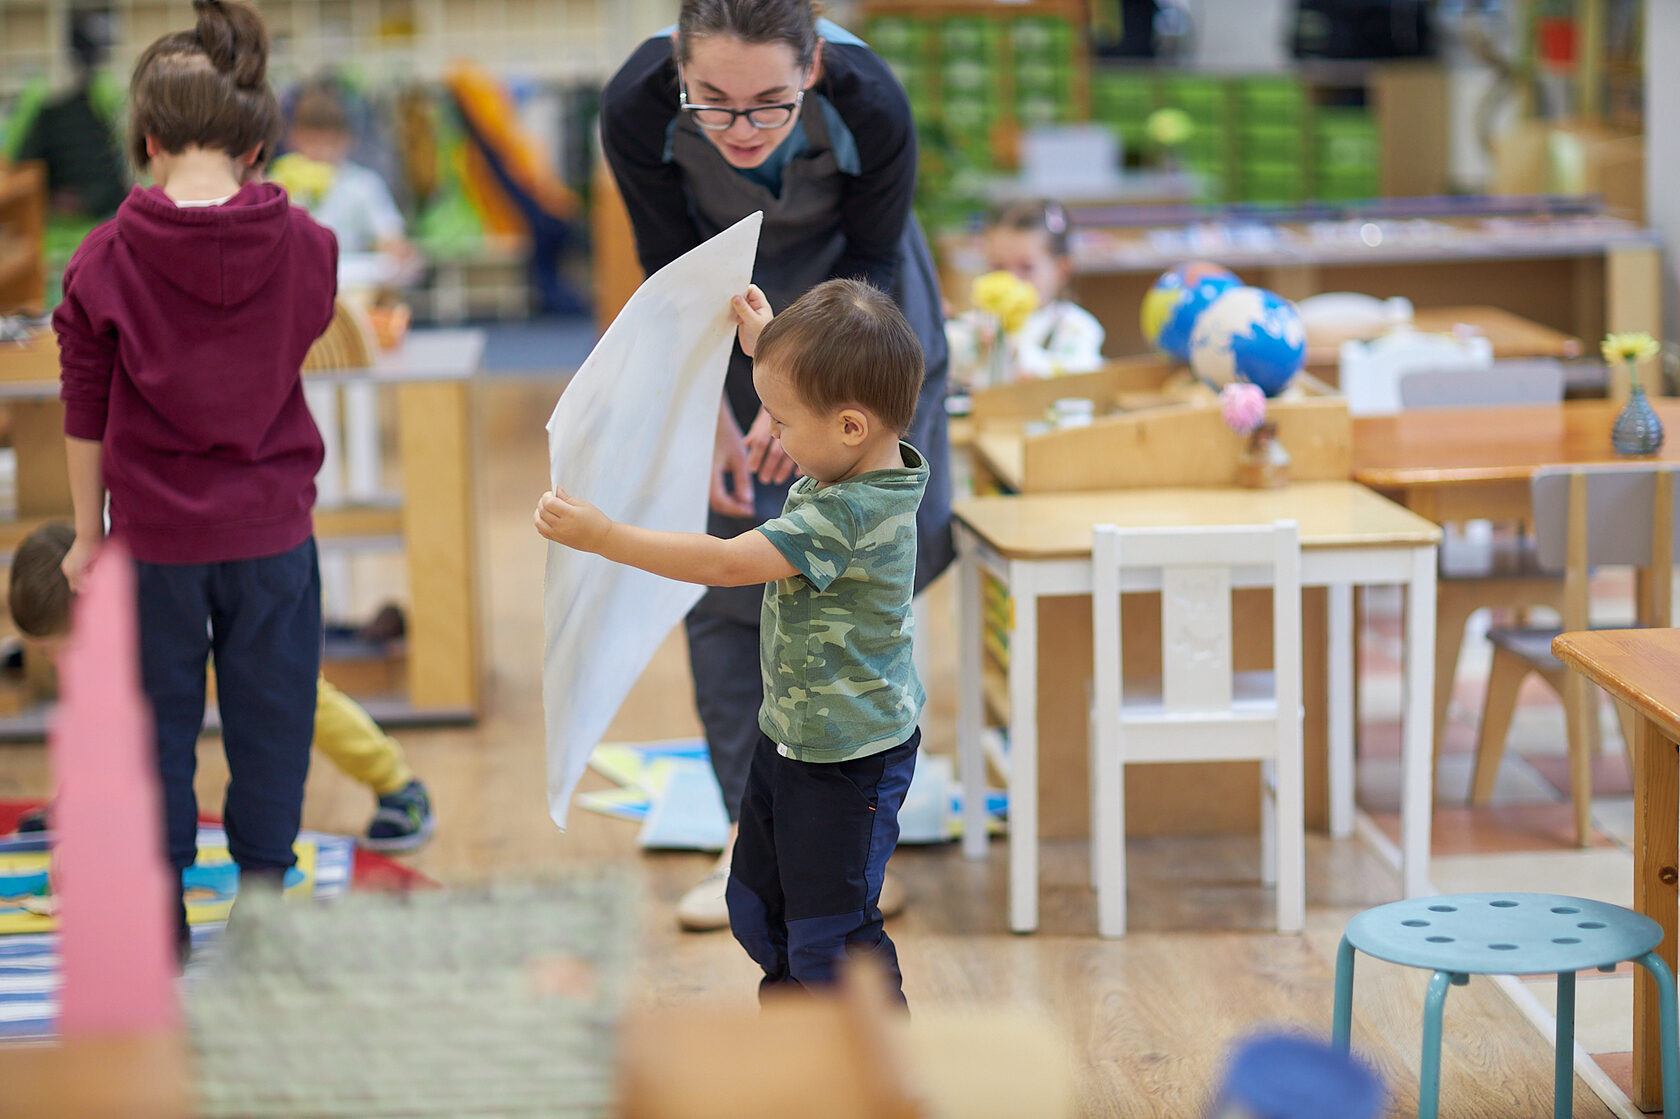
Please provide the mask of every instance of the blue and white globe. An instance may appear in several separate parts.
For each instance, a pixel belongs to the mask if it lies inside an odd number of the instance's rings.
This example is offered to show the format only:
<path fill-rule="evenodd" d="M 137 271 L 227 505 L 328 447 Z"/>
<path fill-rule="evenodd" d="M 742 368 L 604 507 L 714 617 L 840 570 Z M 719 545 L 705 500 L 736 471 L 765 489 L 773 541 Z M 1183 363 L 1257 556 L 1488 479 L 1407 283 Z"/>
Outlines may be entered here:
<path fill-rule="evenodd" d="M 1240 285 L 1223 291 L 1197 317 L 1190 343 L 1190 365 L 1197 376 L 1217 389 L 1239 380 L 1254 383 L 1270 398 L 1282 392 L 1304 363 L 1306 347 L 1305 327 L 1293 303 L 1267 290 Z"/>
<path fill-rule="evenodd" d="M 1234 274 L 1221 270 L 1200 273 L 1184 281 L 1166 314 L 1155 341 L 1157 348 L 1182 364 L 1189 361 L 1193 329 L 1201 314 L 1224 292 L 1242 284 Z"/>

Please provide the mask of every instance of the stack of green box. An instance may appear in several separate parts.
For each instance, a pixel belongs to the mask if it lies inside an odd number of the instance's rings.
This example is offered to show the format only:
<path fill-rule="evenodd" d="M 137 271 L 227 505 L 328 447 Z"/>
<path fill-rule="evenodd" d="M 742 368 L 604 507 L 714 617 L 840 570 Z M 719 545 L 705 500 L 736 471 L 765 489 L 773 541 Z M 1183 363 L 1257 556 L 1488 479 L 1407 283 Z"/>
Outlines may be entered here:
<path fill-rule="evenodd" d="M 1022 128 L 1073 120 L 1073 60 L 1077 42 L 1073 27 L 1067 20 L 1051 17 L 1023 17 L 1011 21 L 1009 28 L 1014 81 L 1014 116 Z"/>
<path fill-rule="evenodd" d="M 1373 198 L 1379 195 L 1379 146 L 1375 122 L 1368 110 L 1361 108 L 1319 108 L 1314 115 L 1314 196 L 1328 200 L 1353 200 Z"/>
<path fill-rule="evenodd" d="M 905 90 L 914 116 L 920 121 L 932 118 L 934 105 L 930 92 L 933 84 L 931 37 L 928 26 L 924 21 L 903 17 L 876 17 L 869 26 L 870 41 L 876 52 L 894 73 Z"/>
<path fill-rule="evenodd" d="M 997 78 L 1002 64 L 1002 30 L 994 20 L 974 17 L 951 17 L 938 22 L 938 114 L 949 141 L 971 159 L 989 163 L 992 127 L 1006 108 Z"/>
<path fill-rule="evenodd" d="M 1197 173 L 1206 183 L 1204 197 L 1209 200 L 1226 200 L 1232 197 L 1235 181 L 1231 164 L 1232 145 L 1231 140 L 1232 115 L 1230 86 L 1221 79 L 1193 74 L 1173 74 L 1161 78 L 1158 100 L 1158 107 L 1178 109 L 1187 115 L 1192 125 L 1190 137 L 1181 147 L 1178 154 L 1187 168 Z"/>
<path fill-rule="evenodd" d="M 1293 77 L 1248 78 L 1235 83 L 1239 185 L 1238 195 L 1246 201 L 1268 203 L 1301 202 L 1310 193 L 1307 178 L 1307 98 L 1305 88 Z"/>
<path fill-rule="evenodd" d="M 1149 72 L 1120 69 L 1097 69 L 1091 75 L 1091 120 L 1107 125 L 1118 136 L 1125 151 L 1139 151 L 1144 149 L 1146 121 L 1156 105 L 1156 81 Z"/>

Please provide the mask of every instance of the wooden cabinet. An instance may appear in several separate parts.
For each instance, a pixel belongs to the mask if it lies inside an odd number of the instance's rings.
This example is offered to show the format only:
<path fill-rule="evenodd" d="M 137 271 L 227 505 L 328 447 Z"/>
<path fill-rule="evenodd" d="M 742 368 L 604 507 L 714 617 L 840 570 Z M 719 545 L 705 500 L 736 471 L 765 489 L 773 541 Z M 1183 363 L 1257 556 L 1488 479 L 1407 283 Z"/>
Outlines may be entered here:
<path fill-rule="evenodd" d="M 43 241 L 46 199 L 45 173 L 42 165 L 31 163 L 0 169 L 0 315 L 23 310 L 38 311 L 44 307 L 46 273 Z"/>

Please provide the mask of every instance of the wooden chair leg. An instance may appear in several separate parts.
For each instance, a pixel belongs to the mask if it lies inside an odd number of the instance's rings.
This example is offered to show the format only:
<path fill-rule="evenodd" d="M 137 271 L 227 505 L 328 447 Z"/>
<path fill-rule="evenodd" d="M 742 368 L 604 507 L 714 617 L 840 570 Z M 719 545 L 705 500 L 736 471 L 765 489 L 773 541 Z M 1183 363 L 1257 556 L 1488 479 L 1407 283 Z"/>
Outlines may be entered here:
<path fill-rule="evenodd" d="M 1638 717 L 1630 707 L 1620 701 L 1612 700 L 1624 746 L 1624 753 L 1631 767 L 1633 760 L 1633 751 Z"/>
<path fill-rule="evenodd" d="M 1478 806 L 1487 804 L 1493 791 L 1521 685 L 1531 669 L 1529 663 L 1522 658 L 1503 649 L 1495 648 L 1488 678 L 1476 748 L 1476 760 L 1471 792 L 1471 803 Z"/>
<path fill-rule="evenodd" d="M 1559 683 L 1566 714 L 1571 790 L 1578 847 L 1590 847 L 1591 831 L 1592 764 L 1598 742 L 1598 714 L 1595 690 L 1589 682 L 1570 671 Z"/>
<path fill-rule="evenodd" d="M 1438 766 L 1442 748 L 1443 737 L 1468 620 L 1478 607 L 1472 596 L 1457 593 L 1456 589 L 1443 584 L 1438 590 L 1435 661 L 1434 734 L 1434 759 Z"/>

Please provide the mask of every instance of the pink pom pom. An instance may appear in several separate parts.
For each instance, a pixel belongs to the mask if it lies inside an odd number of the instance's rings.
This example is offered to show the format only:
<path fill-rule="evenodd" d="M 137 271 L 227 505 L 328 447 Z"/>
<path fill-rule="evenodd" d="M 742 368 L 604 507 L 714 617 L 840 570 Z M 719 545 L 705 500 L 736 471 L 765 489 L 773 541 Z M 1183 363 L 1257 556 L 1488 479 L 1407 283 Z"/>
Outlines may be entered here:
<path fill-rule="evenodd" d="M 1266 413 L 1266 400 L 1264 392 L 1256 385 L 1245 382 L 1234 382 L 1223 387 L 1220 393 L 1220 403 L 1223 419 L 1234 431 L 1245 434 L 1254 430 L 1264 421 Z"/>

